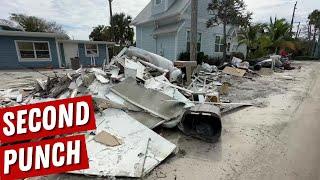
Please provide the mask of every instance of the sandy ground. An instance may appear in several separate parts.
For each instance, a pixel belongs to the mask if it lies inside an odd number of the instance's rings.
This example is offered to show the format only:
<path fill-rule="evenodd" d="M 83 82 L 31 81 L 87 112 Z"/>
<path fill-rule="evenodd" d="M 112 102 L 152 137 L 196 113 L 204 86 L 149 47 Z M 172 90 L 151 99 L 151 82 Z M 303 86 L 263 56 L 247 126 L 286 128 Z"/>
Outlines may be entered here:
<path fill-rule="evenodd" d="M 268 96 L 262 95 L 260 99 L 268 103 L 264 108 L 252 107 L 227 115 L 223 117 L 223 132 L 220 142 L 213 144 L 209 144 L 178 134 L 167 133 L 165 137 L 179 146 L 180 150 L 176 157 L 170 158 L 151 173 L 147 179 L 188 179 L 192 180 L 203 179 L 276 179 L 286 179 L 290 180 L 297 179 L 320 180 L 320 105 L 320 63 L 312 62 L 305 62 L 297 64 L 303 67 L 301 70 L 288 71 L 284 73 L 276 73 L 270 77 L 262 77 L 281 84 L 271 88 L 277 89 L 282 87 L 282 90 Z M 293 80 L 287 80 L 288 76 L 293 77 Z"/>
<path fill-rule="evenodd" d="M 0 84 L 0 89 L 4 89 L 15 88 L 32 86 L 36 79 L 41 79 L 46 80 L 48 76 L 52 77 L 56 75 L 55 74 L 59 76 L 67 74 L 68 72 L 72 72 L 74 70 L 66 69 L 62 69 L 48 70 L 50 69 L 36 70 L 25 69 L 23 70 L 0 70 L 0 79 L 1 77 Z"/>
<path fill-rule="evenodd" d="M 177 130 L 158 130 L 161 135 L 175 144 L 179 147 L 176 154 L 170 157 L 148 175 L 145 179 L 156 179 L 171 180 L 180 179 L 184 180 L 223 179 L 276 179 L 301 179 L 320 180 L 320 93 L 320 63 L 314 62 L 300 62 L 295 65 L 303 67 L 299 69 L 257 78 L 255 81 L 239 79 L 234 82 L 229 96 L 234 102 L 237 98 L 239 102 L 250 101 L 262 105 L 251 107 L 223 116 L 223 129 L 222 136 L 219 142 L 212 144 L 207 143 L 185 136 Z M 10 87 L 10 82 L 17 77 L 30 76 L 29 74 L 6 72 L 1 71 L 0 76 L 4 79 L 0 84 L 0 88 Z M 56 175 L 58 176 L 43 177 L 39 179 L 86 179 L 90 177 L 66 175 Z"/>

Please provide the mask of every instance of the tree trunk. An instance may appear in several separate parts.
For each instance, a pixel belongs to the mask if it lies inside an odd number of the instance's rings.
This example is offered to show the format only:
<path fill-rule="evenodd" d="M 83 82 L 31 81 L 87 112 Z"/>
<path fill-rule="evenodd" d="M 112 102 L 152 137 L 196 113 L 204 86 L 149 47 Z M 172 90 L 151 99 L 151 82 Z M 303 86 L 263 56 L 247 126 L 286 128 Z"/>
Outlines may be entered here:
<path fill-rule="evenodd" d="M 227 58 L 226 55 L 227 57 L 227 38 L 226 27 L 227 25 L 225 20 L 223 23 L 223 45 L 224 43 L 223 48 L 223 62 L 225 62 Z"/>
<path fill-rule="evenodd" d="M 312 42 L 313 40 L 312 47 L 310 54 L 312 56 L 314 56 L 315 49 L 316 47 L 315 48 L 316 44 L 316 39 L 317 29 L 315 28 L 313 36 L 313 38 Z"/>
<path fill-rule="evenodd" d="M 191 33 L 190 50 L 190 60 L 193 61 L 197 61 L 197 33 L 197 18 L 198 4 L 198 0 L 192 0 L 191 3 L 192 12 L 191 17 Z"/>

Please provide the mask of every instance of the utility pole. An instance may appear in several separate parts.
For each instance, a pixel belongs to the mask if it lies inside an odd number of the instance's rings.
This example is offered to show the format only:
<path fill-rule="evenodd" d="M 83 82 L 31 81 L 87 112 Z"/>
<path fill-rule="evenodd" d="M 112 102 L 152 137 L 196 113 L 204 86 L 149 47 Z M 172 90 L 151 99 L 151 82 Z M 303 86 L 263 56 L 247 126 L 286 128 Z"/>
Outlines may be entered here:
<path fill-rule="evenodd" d="M 113 30 L 112 23 L 112 18 L 113 14 L 112 9 L 112 1 L 114 0 L 108 0 L 109 5 L 109 9 L 110 23 L 110 27 L 111 39 L 114 40 Z"/>
<path fill-rule="evenodd" d="M 191 31 L 190 48 L 190 61 L 197 61 L 197 28 L 197 24 L 198 6 L 198 0 L 191 0 Z"/>
<path fill-rule="evenodd" d="M 297 4 L 297 0 L 294 6 L 292 18 L 291 22 L 290 33 L 292 33 L 293 24 L 294 22 L 295 12 L 297 8 L 296 9 Z"/>
<path fill-rule="evenodd" d="M 299 24 L 298 24 L 295 38 L 298 38 L 299 33 L 300 29 L 300 21 Z"/>

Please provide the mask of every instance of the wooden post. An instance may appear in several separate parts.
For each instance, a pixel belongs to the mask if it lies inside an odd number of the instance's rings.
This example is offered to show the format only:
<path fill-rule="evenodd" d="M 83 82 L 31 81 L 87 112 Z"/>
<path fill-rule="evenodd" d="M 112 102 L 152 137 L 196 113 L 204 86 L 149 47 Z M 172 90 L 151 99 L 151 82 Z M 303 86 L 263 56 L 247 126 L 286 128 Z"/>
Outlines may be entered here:
<path fill-rule="evenodd" d="M 197 23 L 198 5 L 198 0 L 191 0 L 191 11 L 192 9 L 191 16 L 191 31 L 190 48 L 190 61 L 197 61 L 197 28 Z"/>

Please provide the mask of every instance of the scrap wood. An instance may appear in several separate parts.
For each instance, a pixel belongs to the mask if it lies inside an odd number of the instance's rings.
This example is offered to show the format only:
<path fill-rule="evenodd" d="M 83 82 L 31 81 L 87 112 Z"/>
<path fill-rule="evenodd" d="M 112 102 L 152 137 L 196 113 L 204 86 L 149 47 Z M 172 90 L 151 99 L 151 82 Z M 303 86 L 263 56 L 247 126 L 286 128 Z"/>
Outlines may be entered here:
<path fill-rule="evenodd" d="M 246 71 L 247 70 L 239 69 L 240 68 L 225 67 L 223 71 L 222 71 L 223 73 L 239 77 L 243 77 L 245 75 Z"/>

